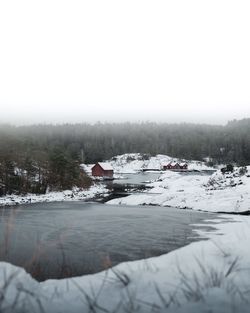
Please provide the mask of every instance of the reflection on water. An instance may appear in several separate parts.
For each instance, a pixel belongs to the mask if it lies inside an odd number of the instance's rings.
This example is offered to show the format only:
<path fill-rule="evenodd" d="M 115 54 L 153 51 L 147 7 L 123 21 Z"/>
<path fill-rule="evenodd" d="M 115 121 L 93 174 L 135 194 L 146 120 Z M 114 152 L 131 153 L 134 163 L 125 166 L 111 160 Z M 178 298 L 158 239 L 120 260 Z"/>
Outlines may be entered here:
<path fill-rule="evenodd" d="M 58 278 L 93 273 L 124 261 L 130 261 L 160 255 L 185 245 L 196 239 L 190 225 L 194 223 L 201 223 L 207 218 L 211 219 L 214 215 L 190 211 L 159 207 L 115 206 L 94 203 L 72 202 L 48 203 L 29 205 L 23 205 L 19 207 L 0 209 L 0 259 L 23 267 L 39 280 L 50 278 Z"/>

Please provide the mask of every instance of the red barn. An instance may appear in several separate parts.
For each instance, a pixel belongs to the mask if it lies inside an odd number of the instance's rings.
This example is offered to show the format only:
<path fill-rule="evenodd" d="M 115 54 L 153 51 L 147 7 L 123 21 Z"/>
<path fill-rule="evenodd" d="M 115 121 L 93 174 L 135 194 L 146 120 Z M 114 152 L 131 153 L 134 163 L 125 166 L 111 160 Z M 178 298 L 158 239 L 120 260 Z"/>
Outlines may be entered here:
<path fill-rule="evenodd" d="M 91 170 L 92 172 L 92 176 L 99 177 L 109 178 L 113 178 L 113 170 L 112 166 L 108 163 L 98 162 L 93 166 Z"/>

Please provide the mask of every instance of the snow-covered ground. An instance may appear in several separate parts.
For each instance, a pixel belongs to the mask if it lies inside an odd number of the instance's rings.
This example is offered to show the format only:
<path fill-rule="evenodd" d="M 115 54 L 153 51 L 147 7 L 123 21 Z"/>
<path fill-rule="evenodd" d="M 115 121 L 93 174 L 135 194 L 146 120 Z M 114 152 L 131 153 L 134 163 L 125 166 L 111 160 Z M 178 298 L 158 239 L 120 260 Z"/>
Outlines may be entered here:
<path fill-rule="evenodd" d="M 250 217 L 244 216 L 237 216 L 219 215 L 215 225 L 215 220 L 211 220 L 211 226 L 216 227 L 216 231 L 207 233 L 199 230 L 200 236 L 205 236 L 210 239 L 194 243 L 165 255 L 145 260 L 124 263 L 101 273 L 74 278 L 59 280 L 50 280 L 39 283 L 23 270 L 4 262 L 0 262 L 0 312 L 17 312 L 76 313 L 80 312 L 149 313 L 171 312 L 200 313 L 210 312 L 217 313 L 249 312 L 250 286 L 250 252 L 248 248 L 250 239 Z M 148 184 L 152 189 L 142 194 L 133 195 L 120 199 L 115 199 L 109 202 L 115 204 L 150 204 L 209 211 L 239 212 L 250 210 L 250 179 L 249 174 L 240 175 L 237 168 L 234 173 L 223 175 L 218 171 L 209 177 L 198 173 L 193 174 L 167 171 L 155 182 Z M 158 156 L 144 160 L 131 160 L 131 154 L 128 162 L 124 156 L 112 161 L 116 173 L 134 173 L 144 168 L 155 169 L 163 163 L 163 156 Z M 51 201 L 76 200 L 77 196 L 71 199 L 72 191 L 51 195 Z M 102 186 L 95 186 L 82 194 L 82 198 L 92 197 L 98 192 L 103 193 L 106 189 Z M 203 163 L 199 165 L 190 160 L 189 167 L 193 164 L 195 170 L 208 170 Z M 46 194 L 41 201 L 46 201 Z"/>
<path fill-rule="evenodd" d="M 28 194 L 24 196 L 14 195 L 9 195 L 0 197 L 0 206 L 6 206 L 22 204 L 31 203 L 48 202 L 69 201 L 88 200 L 93 198 L 101 194 L 104 195 L 108 193 L 107 188 L 102 184 L 97 184 L 92 186 L 88 189 L 83 190 L 76 188 L 72 190 L 66 190 L 62 192 L 49 192 L 45 194 L 39 195 L 32 194 Z"/>
<path fill-rule="evenodd" d="M 218 230 L 206 234 L 209 240 L 194 243 L 165 255 L 145 260 L 125 263 L 119 265 L 112 269 L 97 274 L 62 280 L 50 280 L 40 283 L 31 278 L 24 270 L 6 263 L 0 263 L 0 312 L 44 312 L 48 313 L 113 312 L 119 313 L 124 312 L 148 313 L 153 312 L 158 313 L 162 312 L 205 313 L 209 312 L 218 313 L 249 312 L 250 276 L 250 252 L 248 248 L 250 239 L 250 218 L 239 216 L 219 216 L 215 226 L 211 220 L 211 225 Z"/>
<path fill-rule="evenodd" d="M 170 206 L 184 209 L 188 208 L 196 210 L 200 210 L 214 212 L 239 212 L 250 211 L 250 176 L 249 178 L 250 167 L 248 167 L 248 173 L 241 176 L 239 174 L 239 169 L 237 169 L 231 174 L 222 174 L 218 171 L 210 176 L 202 175 L 198 173 L 190 175 L 187 173 L 179 173 L 170 171 L 166 171 L 157 181 L 146 185 L 153 188 L 152 189 L 142 194 L 137 194 L 122 198 L 112 200 L 107 203 L 112 204 L 139 205 L 147 204 L 151 205 Z"/>
<path fill-rule="evenodd" d="M 109 161 L 112 165 L 115 173 L 135 173 L 142 170 L 161 170 L 163 165 L 165 165 L 171 162 L 187 162 L 189 170 L 213 170 L 213 168 L 206 166 L 204 162 L 196 161 L 192 161 L 181 159 L 173 158 L 166 155 L 149 156 L 138 153 L 132 153 L 128 154 L 119 155 L 114 157 Z"/>
<path fill-rule="evenodd" d="M 148 156 L 144 154 L 138 153 L 130 153 L 126 154 L 120 155 L 115 156 L 106 162 L 112 165 L 113 169 L 114 169 L 114 173 L 119 174 L 131 174 L 136 173 L 140 171 L 149 169 L 150 170 L 161 170 L 163 166 L 171 162 L 186 162 L 188 165 L 188 169 L 191 171 L 198 170 L 196 171 L 207 170 L 214 170 L 214 168 L 206 165 L 205 162 L 173 158 L 169 156 L 165 155 Z M 82 164 L 82 168 L 83 167 L 87 173 L 91 173 L 91 169 L 94 164 Z"/>

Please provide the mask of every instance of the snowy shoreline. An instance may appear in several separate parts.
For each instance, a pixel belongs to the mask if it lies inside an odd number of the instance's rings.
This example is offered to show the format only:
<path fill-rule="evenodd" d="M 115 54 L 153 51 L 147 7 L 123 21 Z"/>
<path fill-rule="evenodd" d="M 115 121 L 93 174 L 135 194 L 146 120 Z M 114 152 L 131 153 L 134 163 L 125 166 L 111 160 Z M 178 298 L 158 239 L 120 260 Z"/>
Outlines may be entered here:
<path fill-rule="evenodd" d="M 108 194 L 108 191 L 105 185 L 101 184 L 97 184 L 90 187 L 89 189 L 83 190 L 76 188 L 72 190 L 67 190 L 60 192 L 49 192 L 46 194 L 39 195 L 33 194 L 28 194 L 24 196 L 18 195 L 11 195 L 0 197 L 0 207 L 7 206 L 12 206 L 24 204 L 31 204 L 47 202 L 75 201 L 85 201 L 90 200 L 100 195 L 104 196 Z"/>
<path fill-rule="evenodd" d="M 151 313 L 153 306 L 156 313 L 171 312 L 218 312 L 222 313 L 235 312 L 249 312 L 249 304 L 247 299 L 250 288 L 249 278 L 250 272 L 248 265 L 250 261 L 250 254 L 246 248 L 250 239 L 250 218 L 237 216 L 232 217 L 220 215 L 217 220 L 208 221 L 215 231 L 210 232 L 198 231 L 201 236 L 206 236 L 209 240 L 195 242 L 164 255 L 144 260 L 123 263 L 105 271 L 96 274 L 59 280 L 50 280 L 40 283 L 35 280 L 22 269 L 7 263 L 0 262 L 0 286 L 9 280 L 10 284 L 5 288 L 1 308 L 8 308 L 2 312 L 18 312 L 23 311 L 32 313 L 41 312 L 41 308 L 48 313 L 70 312 L 74 313 L 83 312 L 124 312 L 128 312 Z"/>
<path fill-rule="evenodd" d="M 242 213 L 250 211 L 250 179 L 249 174 L 240 175 L 238 167 L 234 172 L 223 175 L 219 170 L 210 176 L 205 176 L 200 174 L 188 175 L 170 171 L 168 171 L 161 175 L 157 181 L 148 184 L 145 186 L 152 188 L 140 194 L 131 195 L 127 197 L 114 199 L 107 203 L 117 205 L 121 204 L 126 205 L 156 205 L 168 207 L 173 207 L 181 209 L 190 209 L 209 212 L 232 213 Z M 250 167 L 248 167 L 248 174 L 250 170 Z"/>
<path fill-rule="evenodd" d="M 213 227 L 214 231 L 195 230 L 199 235 L 208 239 L 192 243 L 184 247 L 158 257 L 130 262 L 126 262 L 96 274 L 58 280 L 49 280 L 39 283 L 22 269 L 5 262 L 0 262 L 0 290 L 4 296 L 0 298 L 0 308 L 4 313 L 16 312 L 37 313 L 42 311 L 48 313 L 112 312 L 123 313 L 128 312 L 135 313 L 161 313 L 165 312 L 176 313 L 211 312 L 218 313 L 249 312 L 250 268 L 249 270 L 250 256 L 248 247 L 250 239 L 250 217 L 246 216 L 220 214 L 215 220 L 208 221 L 207 226 Z M 232 173 L 224 175 L 219 171 L 209 176 L 205 176 L 200 173 L 189 175 L 168 171 L 161 175 L 157 181 L 145 184 L 152 189 L 142 193 L 111 200 L 108 204 L 172 206 L 181 209 L 189 208 L 195 210 L 210 212 L 242 213 L 250 210 L 250 179 L 249 174 L 239 175 L 239 168 Z M 32 196 L 32 202 L 89 200 L 99 194 L 106 194 L 107 190 L 104 185 L 95 185 L 88 190 L 77 193 L 72 197 L 72 191 L 67 191 L 39 196 Z M 138 163 L 135 159 L 133 168 L 125 164 L 126 171 L 135 173 L 138 168 Z M 9 205 L 13 205 L 13 200 L 9 199 Z M 122 165 L 118 170 L 122 172 Z M 20 196 L 19 203 L 23 201 Z"/>

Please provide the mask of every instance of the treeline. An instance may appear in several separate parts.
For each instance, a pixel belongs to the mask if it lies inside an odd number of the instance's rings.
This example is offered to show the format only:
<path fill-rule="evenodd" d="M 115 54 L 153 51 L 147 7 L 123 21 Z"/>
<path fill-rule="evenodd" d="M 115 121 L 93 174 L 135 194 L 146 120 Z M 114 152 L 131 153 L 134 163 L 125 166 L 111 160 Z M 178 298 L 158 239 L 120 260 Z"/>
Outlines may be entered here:
<path fill-rule="evenodd" d="M 59 145 L 54 147 L 48 148 L 45 146 L 42 148 L 30 143 L 23 138 L 18 139 L 5 133 L 0 140 L 0 196 L 8 194 L 24 194 L 29 193 L 44 194 L 48 191 L 58 191 L 70 189 L 74 186 L 85 188 L 89 187 L 91 184 L 91 180 L 80 167 L 80 159 L 66 151 Z"/>
<path fill-rule="evenodd" d="M 228 163 L 232 162 L 242 165 L 250 164 L 250 118 L 238 121 L 231 121 L 225 126 L 218 126 L 194 124 L 185 124 L 130 123 L 114 124 L 110 123 L 84 124 L 47 125 L 22 126 L 18 127 L 6 125 L 0 126 L 0 181 L 2 193 L 21 192 L 44 192 L 49 188 L 59 190 L 69 188 L 74 185 L 83 186 L 89 183 L 78 165 L 82 163 L 93 163 L 100 160 L 110 159 L 113 155 L 135 152 L 148 153 L 152 155 L 159 154 L 166 154 L 175 157 L 200 160 L 209 156 L 216 163 Z"/>

